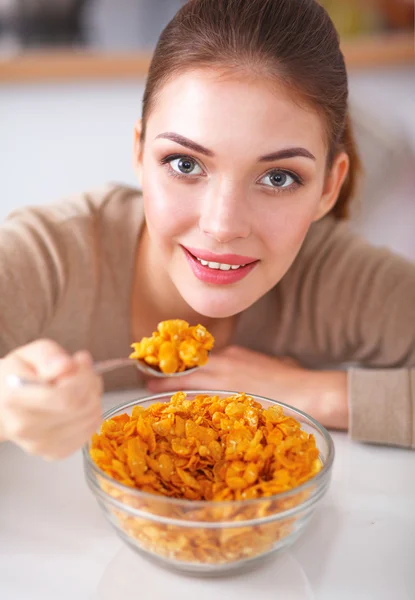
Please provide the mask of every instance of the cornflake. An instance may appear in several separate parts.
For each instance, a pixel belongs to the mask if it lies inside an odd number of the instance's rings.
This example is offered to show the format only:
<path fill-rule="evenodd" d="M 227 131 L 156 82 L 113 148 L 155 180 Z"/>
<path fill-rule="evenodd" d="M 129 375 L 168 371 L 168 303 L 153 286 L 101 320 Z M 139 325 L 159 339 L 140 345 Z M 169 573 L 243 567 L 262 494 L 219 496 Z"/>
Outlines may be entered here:
<path fill-rule="evenodd" d="M 93 436 L 90 454 L 94 462 L 109 476 L 127 486 L 154 494 L 154 500 L 136 498 L 133 494 L 123 493 L 102 479 L 101 486 L 108 493 L 130 507 L 177 519 L 219 523 L 217 528 L 193 528 L 162 524 L 137 517 L 128 516 L 120 510 L 112 509 L 122 529 L 143 548 L 160 556 L 183 562 L 212 563 L 225 563 L 254 557 L 271 549 L 276 542 L 291 533 L 295 525 L 295 517 L 244 528 L 243 521 L 265 517 L 294 507 L 307 499 L 310 491 L 303 490 L 280 499 L 268 497 L 293 489 L 316 475 L 323 468 L 314 436 L 302 430 L 300 424 L 276 405 L 265 408 L 250 396 L 242 393 L 227 397 L 198 395 L 191 402 L 183 392 L 177 392 L 168 403 L 155 403 L 146 408 L 135 406 L 131 415 L 123 414 L 103 422 L 100 433 Z M 200 501 L 211 501 L 201 508 L 200 504 L 193 510 L 187 505 L 169 505 L 162 497 Z M 215 506 L 214 501 L 242 501 L 256 499 L 255 503 L 250 502 Z M 222 528 L 222 521 L 241 521 L 241 527 Z"/>
<path fill-rule="evenodd" d="M 157 331 L 153 332 L 152 337 L 145 337 L 139 342 L 131 344 L 134 350 L 130 355 L 130 359 L 142 360 L 153 367 L 159 368 L 163 373 L 170 374 L 183 371 L 198 366 L 207 364 L 209 351 L 213 348 L 215 338 L 201 325 L 191 326 L 186 321 L 179 319 L 164 321 L 158 324 Z"/>

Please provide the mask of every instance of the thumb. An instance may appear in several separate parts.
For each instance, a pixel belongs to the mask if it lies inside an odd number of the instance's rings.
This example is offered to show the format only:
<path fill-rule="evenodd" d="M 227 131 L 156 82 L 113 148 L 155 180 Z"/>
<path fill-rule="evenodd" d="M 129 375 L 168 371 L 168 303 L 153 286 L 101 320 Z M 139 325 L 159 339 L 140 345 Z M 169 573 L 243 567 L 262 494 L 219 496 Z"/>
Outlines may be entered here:
<path fill-rule="evenodd" d="M 16 366 L 18 375 L 29 376 L 37 376 L 42 379 L 51 380 L 71 373 L 75 371 L 77 367 L 76 361 L 62 348 L 55 342 L 48 340 L 39 340 L 18 349 L 10 355 L 10 367 Z"/>
<path fill-rule="evenodd" d="M 73 356 L 74 361 L 80 366 L 87 367 L 93 367 L 93 360 L 91 354 L 87 351 L 77 351 Z"/>

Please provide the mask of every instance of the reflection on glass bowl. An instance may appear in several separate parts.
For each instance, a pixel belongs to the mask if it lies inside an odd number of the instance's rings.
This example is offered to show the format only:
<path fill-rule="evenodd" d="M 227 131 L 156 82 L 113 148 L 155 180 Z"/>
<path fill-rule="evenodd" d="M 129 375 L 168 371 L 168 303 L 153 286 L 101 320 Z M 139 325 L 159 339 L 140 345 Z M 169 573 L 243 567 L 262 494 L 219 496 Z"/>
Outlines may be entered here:
<path fill-rule="evenodd" d="M 311 583 L 297 558 L 289 552 L 278 554 L 278 558 L 266 561 L 254 570 L 243 571 L 235 576 L 205 579 L 201 580 L 195 577 L 188 577 L 172 571 L 165 571 L 161 577 L 158 566 L 141 559 L 124 545 L 115 555 L 106 567 L 90 600 L 112 600 L 116 599 L 129 600 L 164 600 L 168 598 L 184 600 L 194 599 L 201 600 L 210 600 L 214 598 L 230 600 L 238 600 L 258 597 L 262 600 L 314 600 L 315 596 Z"/>
<path fill-rule="evenodd" d="M 215 575 L 248 568 L 260 564 L 268 556 L 291 545 L 302 532 L 329 486 L 334 455 L 334 447 L 330 435 L 319 423 L 304 413 L 274 400 L 252 395 L 254 399 L 266 408 L 272 405 L 280 405 L 285 414 L 298 420 L 304 430 L 314 435 L 323 466 L 321 471 L 313 478 L 290 491 L 263 498 L 238 501 L 198 501 L 175 499 L 148 493 L 128 487 L 114 480 L 97 467 L 89 455 L 90 444 L 85 445 L 83 452 L 85 473 L 88 484 L 108 519 L 123 541 L 139 553 L 165 567 L 196 574 Z M 125 413 L 130 414 L 135 405 L 146 407 L 155 402 L 168 402 L 172 394 L 166 393 L 126 403 L 104 414 L 104 420 Z M 221 398 L 228 397 L 232 392 L 204 391 L 186 392 L 189 400 L 200 394 L 215 395 Z"/>

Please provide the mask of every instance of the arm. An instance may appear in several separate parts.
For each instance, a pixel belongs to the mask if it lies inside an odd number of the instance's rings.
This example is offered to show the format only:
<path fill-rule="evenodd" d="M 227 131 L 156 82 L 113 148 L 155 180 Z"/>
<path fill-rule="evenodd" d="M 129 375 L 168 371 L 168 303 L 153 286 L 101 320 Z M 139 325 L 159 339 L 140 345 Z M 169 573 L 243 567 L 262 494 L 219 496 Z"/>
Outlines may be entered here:
<path fill-rule="evenodd" d="M 318 225 L 320 232 L 308 246 L 300 262 L 303 273 L 304 287 L 313 301 L 309 314 L 310 328 L 314 324 L 315 346 L 328 348 L 331 361 L 355 364 L 348 371 L 347 385 L 348 407 L 348 423 L 351 436 L 355 440 L 411 447 L 415 446 L 414 416 L 415 412 L 415 265 L 383 249 L 373 247 L 353 234 L 345 224 L 335 224 L 329 221 Z M 345 392 L 335 385 L 339 397 L 338 406 L 344 406 Z"/>
<path fill-rule="evenodd" d="M 84 342 L 79 333 L 86 328 L 85 320 L 89 318 L 87 314 L 94 294 L 95 285 L 94 220 L 85 201 L 80 198 L 70 202 L 38 208 L 27 208 L 12 214 L 0 227 L 0 359 L 16 348 L 42 337 L 49 337 L 66 346 L 69 351 L 78 349 Z"/>
<path fill-rule="evenodd" d="M 346 429 L 348 413 L 347 398 L 347 374 L 343 372 L 327 371 L 314 371 L 303 368 L 295 361 L 289 358 L 279 358 L 239 346 L 229 346 L 212 354 L 206 366 L 188 375 L 184 379 L 157 378 L 147 381 L 147 387 L 153 393 L 167 392 L 174 390 L 215 389 L 238 391 L 270 398 L 293 406 L 309 414 L 328 428 Z"/>
<path fill-rule="evenodd" d="M 62 291 L 62 262 L 59 250 L 58 234 L 35 211 L 27 210 L 13 216 L 0 226 L 0 357 L 4 357 L 9 352 L 19 346 L 38 338 L 53 316 Z"/>
<path fill-rule="evenodd" d="M 75 346 L 82 343 L 79 323 L 81 319 L 73 320 L 71 310 L 89 319 L 88 300 L 93 293 L 93 253 L 87 251 L 93 237 L 90 219 L 82 217 L 79 206 L 64 205 L 22 210 L 10 217 L 0 228 L 0 442 L 12 441 L 28 452 L 52 459 L 64 457 L 79 448 L 96 429 L 101 417 L 102 382 L 92 368 L 92 360 L 87 352 L 77 352 L 73 357 L 55 342 L 36 338 L 48 335 L 69 348 L 71 335 Z M 9 384 L 9 375 L 48 380 L 49 385 L 15 387 Z"/>

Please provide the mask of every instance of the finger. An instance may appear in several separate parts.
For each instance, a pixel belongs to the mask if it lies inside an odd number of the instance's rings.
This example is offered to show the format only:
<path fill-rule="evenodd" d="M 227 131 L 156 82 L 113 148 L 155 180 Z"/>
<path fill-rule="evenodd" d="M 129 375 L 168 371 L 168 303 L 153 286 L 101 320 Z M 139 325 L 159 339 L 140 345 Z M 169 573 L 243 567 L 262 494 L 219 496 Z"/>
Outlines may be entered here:
<path fill-rule="evenodd" d="M 91 437 L 94 432 L 98 429 L 101 419 L 97 422 L 94 417 L 77 424 L 77 427 L 71 426 L 56 426 L 45 433 L 32 439 L 25 439 L 15 441 L 23 450 L 29 454 L 39 456 L 47 460 L 57 460 L 66 458 L 81 448 Z"/>
<path fill-rule="evenodd" d="M 56 428 L 51 432 L 48 445 L 40 448 L 39 454 L 48 460 L 58 460 L 66 457 L 82 448 L 91 438 L 94 433 L 98 430 L 101 424 L 101 413 L 98 416 L 94 415 L 84 419 L 76 427 Z"/>
<path fill-rule="evenodd" d="M 42 379 L 51 380 L 71 372 L 75 369 L 76 363 L 72 357 L 56 343 L 50 340 L 38 340 L 15 351 L 9 357 L 15 361 L 16 366 L 20 371 L 16 374 L 27 376 L 29 373 L 38 375 Z"/>
<path fill-rule="evenodd" d="M 80 366 L 93 367 L 93 360 L 91 354 L 87 351 L 78 351 L 78 352 L 74 354 L 73 358 L 78 365 Z"/>
<path fill-rule="evenodd" d="M 47 451 L 53 452 L 60 451 L 62 445 L 76 450 L 99 428 L 101 421 L 101 387 L 98 379 L 98 384 L 93 380 L 92 385 L 77 390 L 74 385 L 68 385 L 66 390 L 57 398 L 58 389 L 53 385 L 53 397 L 50 394 L 46 405 L 44 396 L 39 403 L 37 398 L 33 398 L 33 405 L 25 403 L 28 398 L 19 398 L 18 410 L 12 406 L 8 409 L 7 428 L 7 438 L 21 446 L 24 450 L 30 453 L 45 456 Z"/>
<path fill-rule="evenodd" d="M 7 438 L 17 443 L 24 442 L 28 444 L 38 443 L 43 441 L 47 444 L 54 431 L 59 430 L 63 436 L 66 431 L 71 431 L 71 436 L 75 439 L 88 423 L 93 423 L 95 427 L 99 426 L 101 419 L 101 411 L 100 388 L 90 387 L 85 392 L 62 394 L 58 397 L 55 387 L 53 393 L 40 396 L 30 392 L 16 399 L 8 398 L 5 407 L 6 422 L 7 426 L 5 431 Z"/>
<path fill-rule="evenodd" d="M 58 396 L 58 402 L 67 413 L 73 412 L 76 416 L 89 411 L 101 412 L 101 398 L 103 391 L 103 387 L 102 378 L 97 375 L 89 365 L 79 366 L 76 376 L 70 376 L 62 379 L 57 383 L 56 388 Z"/>
<path fill-rule="evenodd" d="M 81 354 L 75 360 L 77 371 L 73 374 L 63 377 L 51 385 L 28 386 L 17 389 L 5 389 L 2 398 L 3 411 L 5 416 L 5 428 L 0 437 L 13 441 L 29 451 L 34 446 L 34 453 L 39 453 L 36 449 L 39 444 L 43 444 L 48 448 L 56 449 L 56 442 L 48 443 L 51 437 L 51 432 L 58 427 L 63 437 L 66 431 L 70 432 L 69 438 L 73 440 L 73 444 L 81 445 L 78 437 L 87 423 L 94 423 L 87 433 L 93 433 L 94 428 L 98 427 L 101 419 L 101 404 L 102 384 L 101 380 L 91 368 L 91 361 L 89 355 Z M 84 435 L 82 443 L 87 439 Z"/>
<path fill-rule="evenodd" d="M 38 415 L 50 419 L 53 414 L 56 418 L 61 414 L 64 419 L 71 420 L 88 411 L 92 402 L 96 409 L 100 408 L 100 397 L 102 393 L 102 381 L 91 368 L 89 358 L 83 356 L 77 359 L 75 363 L 77 370 L 60 378 L 53 384 L 23 386 L 7 390 L 3 397 L 3 405 L 12 412 L 16 412 L 17 408 L 19 413 L 29 416 L 34 416 Z M 78 367 L 77 362 L 85 363 Z"/>

